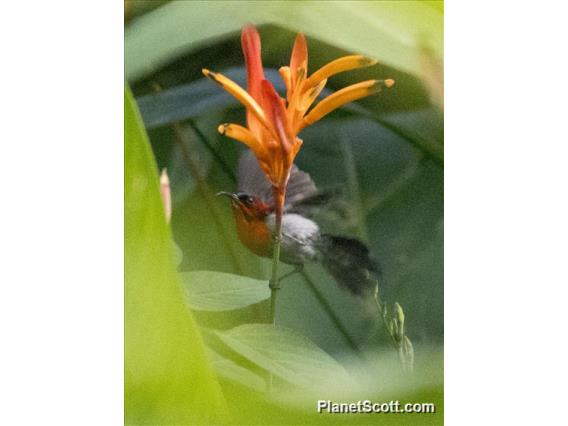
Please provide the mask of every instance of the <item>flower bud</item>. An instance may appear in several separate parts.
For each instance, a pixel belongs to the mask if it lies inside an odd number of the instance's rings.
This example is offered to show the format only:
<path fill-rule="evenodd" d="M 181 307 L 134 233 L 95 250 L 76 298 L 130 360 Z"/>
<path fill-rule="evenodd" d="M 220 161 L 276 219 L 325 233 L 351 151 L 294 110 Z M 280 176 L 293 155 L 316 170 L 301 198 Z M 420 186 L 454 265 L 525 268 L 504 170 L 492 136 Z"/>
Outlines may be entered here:
<path fill-rule="evenodd" d="M 170 183 L 169 178 L 167 173 L 167 169 L 163 169 L 160 176 L 160 191 L 165 213 L 166 221 L 168 223 L 170 222 L 172 210 L 171 201 L 171 196 Z"/>
<path fill-rule="evenodd" d="M 405 318 L 404 313 L 402 307 L 397 303 L 399 302 L 395 302 L 393 308 L 394 312 L 393 313 L 394 318 L 395 318 L 398 325 L 397 334 L 398 332 L 397 340 L 401 340 L 403 338 L 404 334 L 404 324 Z"/>

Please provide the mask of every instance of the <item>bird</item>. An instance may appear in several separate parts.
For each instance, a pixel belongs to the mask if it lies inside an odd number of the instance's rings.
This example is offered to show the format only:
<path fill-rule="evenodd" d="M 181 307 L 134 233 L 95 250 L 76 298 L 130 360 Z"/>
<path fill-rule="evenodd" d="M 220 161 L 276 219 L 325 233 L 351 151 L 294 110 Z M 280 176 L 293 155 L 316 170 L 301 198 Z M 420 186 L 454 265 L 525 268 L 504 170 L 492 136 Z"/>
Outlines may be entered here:
<path fill-rule="evenodd" d="M 310 175 L 293 165 L 289 177 L 282 220 L 282 227 L 280 257 L 281 262 L 294 266 L 295 271 L 301 271 L 306 263 L 320 263 L 340 286 L 356 296 L 365 297 L 371 295 L 377 285 L 377 278 L 380 273 L 377 262 L 372 258 L 368 247 L 358 239 L 346 236 L 329 234 L 322 231 L 317 222 L 317 211 L 326 207 L 334 192 L 318 190 Z M 276 225 L 272 187 L 252 153 L 247 151 L 239 160 L 238 169 L 237 192 L 220 191 L 217 195 L 230 198 L 238 236 L 241 243 L 258 256 L 271 258 L 273 254 L 273 235 Z"/>

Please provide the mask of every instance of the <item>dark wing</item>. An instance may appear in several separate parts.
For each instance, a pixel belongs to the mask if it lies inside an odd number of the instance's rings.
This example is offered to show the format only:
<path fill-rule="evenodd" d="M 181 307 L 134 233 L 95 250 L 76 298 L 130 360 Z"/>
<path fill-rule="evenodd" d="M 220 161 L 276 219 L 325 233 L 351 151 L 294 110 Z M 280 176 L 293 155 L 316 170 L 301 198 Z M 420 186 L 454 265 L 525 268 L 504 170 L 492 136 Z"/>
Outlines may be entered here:
<path fill-rule="evenodd" d="M 252 151 L 247 150 L 241 157 L 239 161 L 238 172 L 238 191 L 257 196 L 269 205 L 273 205 L 272 186 L 265 176 L 256 159 Z M 309 174 L 298 169 L 296 165 L 293 165 L 291 172 L 286 194 L 286 201 L 285 206 L 287 210 L 298 206 L 304 202 L 314 201 L 321 196 Z"/>
<path fill-rule="evenodd" d="M 241 156 L 239 160 L 237 177 L 238 179 L 237 188 L 239 192 L 260 197 L 265 202 L 272 201 L 272 186 L 265 176 L 257 161 L 257 160 L 252 151 L 246 150 Z"/>

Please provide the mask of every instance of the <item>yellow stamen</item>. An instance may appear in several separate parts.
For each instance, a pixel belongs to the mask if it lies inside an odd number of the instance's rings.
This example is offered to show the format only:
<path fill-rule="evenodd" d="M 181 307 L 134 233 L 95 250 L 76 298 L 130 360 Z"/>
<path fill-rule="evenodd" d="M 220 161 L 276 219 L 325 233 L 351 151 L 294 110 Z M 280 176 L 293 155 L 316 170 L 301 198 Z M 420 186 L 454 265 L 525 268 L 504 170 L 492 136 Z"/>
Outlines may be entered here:
<path fill-rule="evenodd" d="M 306 87 L 312 87 L 316 85 L 321 81 L 333 75 L 346 71 L 359 68 L 373 65 L 378 62 L 374 59 L 360 55 L 352 55 L 350 56 L 346 56 L 335 60 L 325 65 L 309 77 L 307 82 Z"/>
<path fill-rule="evenodd" d="M 263 110 L 254 99 L 241 87 L 230 79 L 219 73 L 212 72 L 206 69 L 201 70 L 205 76 L 213 80 L 245 106 L 267 129 L 271 130 L 268 124 Z"/>
<path fill-rule="evenodd" d="M 263 149 L 262 145 L 248 129 L 239 125 L 226 123 L 218 126 L 218 130 L 220 134 L 227 136 L 240 142 L 248 146 L 252 150 L 256 152 Z"/>
<path fill-rule="evenodd" d="M 379 92 L 383 86 L 390 87 L 394 84 L 394 80 L 369 80 L 352 85 L 342 89 L 334 93 L 317 104 L 304 119 L 300 125 L 298 131 L 307 126 L 316 122 L 332 111 L 348 103 L 375 93 Z"/>
<path fill-rule="evenodd" d="M 302 88 L 305 81 L 306 76 L 305 61 L 304 64 L 300 67 L 298 69 L 295 85 L 293 88 L 292 96 L 288 103 L 287 111 L 288 113 L 288 118 L 292 123 L 295 116 L 298 111 L 298 108 L 301 97 Z"/>
<path fill-rule="evenodd" d="M 320 82 L 314 87 L 308 90 L 303 96 L 298 107 L 298 110 L 303 112 L 307 110 L 319 95 L 327 83 L 327 79 L 325 79 Z"/>
<path fill-rule="evenodd" d="M 289 102 L 291 95 L 291 81 L 290 68 L 286 66 L 284 66 L 279 69 L 279 73 L 284 82 L 286 89 L 287 96 L 286 97 Z"/>

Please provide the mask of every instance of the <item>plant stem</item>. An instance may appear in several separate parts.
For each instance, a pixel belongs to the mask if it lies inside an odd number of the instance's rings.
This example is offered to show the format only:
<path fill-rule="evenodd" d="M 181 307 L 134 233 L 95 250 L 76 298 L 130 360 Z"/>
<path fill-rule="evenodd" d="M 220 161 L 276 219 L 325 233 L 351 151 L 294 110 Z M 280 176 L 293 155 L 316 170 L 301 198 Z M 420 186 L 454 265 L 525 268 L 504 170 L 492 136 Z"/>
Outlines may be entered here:
<path fill-rule="evenodd" d="M 239 274 L 243 274 L 243 269 L 235 252 L 230 242 L 230 238 L 223 225 L 220 214 L 213 199 L 212 194 L 206 181 L 201 174 L 197 165 L 194 161 L 189 150 L 187 148 L 187 142 L 179 122 L 173 122 L 172 126 L 175 136 L 175 141 L 179 147 L 190 173 L 195 181 L 198 189 L 205 201 L 212 215 L 213 220 L 226 244 L 229 250 L 229 253 L 233 267 Z M 192 129 L 220 164 L 223 169 L 233 181 L 236 181 L 236 177 L 216 152 L 211 145 L 205 136 L 195 124 L 189 119 L 189 124 Z M 155 92 L 159 92 L 163 89 L 160 84 L 156 82 L 152 82 L 152 86 Z"/>
<path fill-rule="evenodd" d="M 413 372 L 414 356 L 413 346 L 410 340 L 404 333 L 404 314 L 399 304 L 395 303 L 393 308 L 396 312 L 391 313 L 391 318 L 389 318 L 384 302 L 382 302 L 380 298 L 377 284 L 375 291 L 374 297 L 379 315 L 381 318 L 387 332 L 391 339 L 394 348 L 398 353 L 402 366 L 403 371 L 408 372 Z"/>
<path fill-rule="evenodd" d="M 380 299 L 378 291 L 377 290 L 374 297 L 379 315 L 380 316 L 386 331 L 390 338 L 394 348 L 398 351 L 399 347 L 396 340 L 395 336 L 394 336 L 389 328 L 386 317 L 385 312 L 383 308 L 383 303 Z"/>
<path fill-rule="evenodd" d="M 280 237 L 275 235 L 273 263 L 272 270 L 272 277 L 269 283 L 270 288 L 271 292 L 270 305 L 270 321 L 274 326 L 276 322 L 276 308 L 277 292 L 279 289 L 279 283 L 277 275 L 278 271 L 278 267 L 280 250 Z"/>
<path fill-rule="evenodd" d="M 175 140 L 178 145 L 192 177 L 196 182 L 198 190 L 203 198 L 210 212 L 213 220 L 228 248 L 233 268 L 241 275 L 243 271 L 237 255 L 231 244 L 229 235 L 223 225 L 220 213 L 217 208 L 211 191 L 205 179 L 202 177 L 198 166 L 193 159 L 187 147 L 185 138 L 180 124 L 176 122 L 172 125 L 175 136 Z"/>
<path fill-rule="evenodd" d="M 270 302 L 270 321 L 274 327 L 276 324 L 276 309 L 277 293 L 280 287 L 279 282 L 278 271 L 281 243 L 282 219 L 285 196 L 285 190 L 279 190 L 278 188 L 274 188 L 273 193 L 273 197 L 275 201 L 275 229 L 273 237 L 274 240 L 273 253 L 272 274 L 269 283 L 271 293 Z M 268 391 L 273 392 L 273 376 L 272 372 L 269 372 L 268 381 Z"/>
<path fill-rule="evenodd" d="M 270 308 L 270 321 L 274 326 L 276 322 L 276 308 L 277 292 L 280 287 L 279 282 L 278 271 L 281 243 L 282 219 L 284 199 L 284 195 L 285 191 L 281 191 L 275 188 L 274 190 L 275 210 L 275 229 L 273 237 L 274 241 L 272 271 L 271 278 L 269 282 L 269 286 L 271 291 Z"/>
<path fill-rule="evenodd" d="M 353 154 L 351 141 L 349 139 L 348 135 L 343 132 L 342 131 L 340 139 L 341 148 L 343 155 L 348 186 L 352 201 L 351 206 L 355 209 L 357 218 L 357 228 L 358 237 L 363 241 L 368 241 L 368 236 L 366 226 L 366 214 L 363 207 L 358 181 L 357 168 Z"/>
<path fill-rule="evenodd" d="M 304 280 L 308 285 L 308 287 L 316 298 L 322 307 L 351 348 L 355 351 L 356 354 L 360 356 L 361 354 L 360 348 L 358 346 L 338 317 L 333 310 L 331 306 L 324 296 L 317 287 L 309 275 L 305 271 L 301 273 Z"/>
<path fill-rule="evenodd" d="M 187 120 L 187 123 L 189 126 L 195 133 L 201 141 L 217 162 L 226 175 L 234 182 L 236 182 L 236 177 L 234 173 L 230 167 L 226 163 L 220 155 L 214 148 L 208 140 L 204 133 L 202 132 L 193 120 Z"/>

